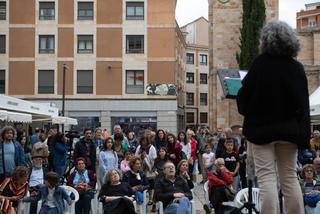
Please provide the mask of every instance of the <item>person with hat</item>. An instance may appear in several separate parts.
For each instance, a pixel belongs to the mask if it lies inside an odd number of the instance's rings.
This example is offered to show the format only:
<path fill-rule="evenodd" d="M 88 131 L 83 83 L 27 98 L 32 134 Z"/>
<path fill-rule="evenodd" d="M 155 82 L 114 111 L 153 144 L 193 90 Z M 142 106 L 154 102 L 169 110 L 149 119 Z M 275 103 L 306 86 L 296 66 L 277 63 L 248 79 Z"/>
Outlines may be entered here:
<path fill-rule="evenodd" d="M 29 190 L 30 194 L 34 194 L 38 192 L 39 191 L 40 185 L 44 184 L 44 178 L 47 171 L 46 167 L 43 166 L 43 161 L 44 157 L 39 155 L 35 155 L 33 156 L 32 157 L 32 168 L 30 169 L 29 180 Z M 36 214 L 37 208 L 37 202 L 30 204 L 30 214 Z"/>

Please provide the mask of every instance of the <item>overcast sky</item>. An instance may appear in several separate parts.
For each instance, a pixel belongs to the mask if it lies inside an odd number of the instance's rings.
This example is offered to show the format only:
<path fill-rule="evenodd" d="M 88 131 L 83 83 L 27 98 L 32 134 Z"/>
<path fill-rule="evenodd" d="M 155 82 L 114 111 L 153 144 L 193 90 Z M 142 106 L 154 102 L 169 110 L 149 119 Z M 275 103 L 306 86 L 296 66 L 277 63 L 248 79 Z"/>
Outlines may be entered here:
<path fill-rule="evenodd" d="M 208 19 L 208 0 L 178 0 L 177 3 L 176 14 L 176 18 L 180 27 L 202 16 Z M 296 26 L 295 22 L 296 12 L 300 11 L 300 10 L 305 8 L 305 3 L 311 3 L 320 1 L 320 0 L 279 0 L 279 19 L 288 22 L 292 27 Z"/>

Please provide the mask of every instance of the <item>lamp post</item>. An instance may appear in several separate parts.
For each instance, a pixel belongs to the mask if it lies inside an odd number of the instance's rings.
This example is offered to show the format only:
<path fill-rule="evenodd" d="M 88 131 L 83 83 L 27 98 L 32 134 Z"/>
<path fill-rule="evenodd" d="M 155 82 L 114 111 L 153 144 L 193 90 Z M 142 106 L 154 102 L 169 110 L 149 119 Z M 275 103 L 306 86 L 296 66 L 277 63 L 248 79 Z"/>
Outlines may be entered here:
<path fill-rule="evenodd" d="M 66 73 L 67 69 L 68 69 L 66 64 L 63 64 L 63 78 L 62 93 L 62 116 L 66 115 L 65 114 L 65 91 L 66 77 Z M 64 135 L 64 124 L 62 124 L 62 132 Z"/>

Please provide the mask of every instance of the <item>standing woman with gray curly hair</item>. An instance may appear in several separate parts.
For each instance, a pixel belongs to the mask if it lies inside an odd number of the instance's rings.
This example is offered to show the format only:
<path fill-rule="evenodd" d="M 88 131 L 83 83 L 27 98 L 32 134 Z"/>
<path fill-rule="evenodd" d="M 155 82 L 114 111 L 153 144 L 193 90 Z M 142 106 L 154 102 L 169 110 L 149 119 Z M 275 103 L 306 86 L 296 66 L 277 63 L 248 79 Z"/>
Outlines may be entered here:
<path fill-rule="evenodd" d="M 248 73 L 244 79 L 242 88 L 240 89 L 237 97 L 238 111 L 244 116 L 243 129 L 243 133 L 248 139 L 248 144 L 252 149 L 252 153 L 262 201 L 261 210 L 261 214 L 275 214 L 279 212 L 279 206 L 277 186 L 277 179 L 279 176 L 280 186 L 283 193 L 285 203 L 286 213 L 291 214 L 300 214 L 304 213 L 303 199 L 296 172 L 297 152 L 298 149 L 305 149 L 309 147 L 310 133 L 309 96 L 307 79 L 302 64 L 295 59 L 300 49 L 300 44 L 295 32 L 290 26 L 283 22 L 279 21 L 273 21 L 266 24 L 261 31 L 260 39 L 260 50 L 261 54 L 254 59 Z"/>

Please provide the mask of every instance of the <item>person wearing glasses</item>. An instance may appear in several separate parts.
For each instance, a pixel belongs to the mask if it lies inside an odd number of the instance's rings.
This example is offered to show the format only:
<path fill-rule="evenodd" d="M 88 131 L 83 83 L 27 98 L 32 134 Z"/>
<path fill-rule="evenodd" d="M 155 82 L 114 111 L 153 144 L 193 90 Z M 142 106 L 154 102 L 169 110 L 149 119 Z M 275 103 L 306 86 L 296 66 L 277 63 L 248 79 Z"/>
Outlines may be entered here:
<path fill-rule="evenodd" d="M 164 213 L 167 214 L 175 213 L 176 214 L 191 214 L 191 205 L 190 200 L 192 200 L 192 194 L 187 183 L 185 179 L 178 175 L 176 177 L 176 170 L 175 166 L 171 161 L 167 161 L 164 166 L 164 176 L 156 181 L 155 188 L 155 197 L 156 201 L 160 201 L 163 202 Z"/>
<path fill-rule="evenodd" d="M 316 178 L 315 169 L 313 165 L 311 164 L 307 164 L 302 167 L 301 175 L 302 179 L 300 180 L 300 184 L 304 199 L 305 203 L 305 212 L 306 214 L 310 214 L 319 213 L 320 209 L 320 203 L 318 203 L 320 199 L 320 183 Z M 315 209 L 319 211 L 317 213 Z"/>

